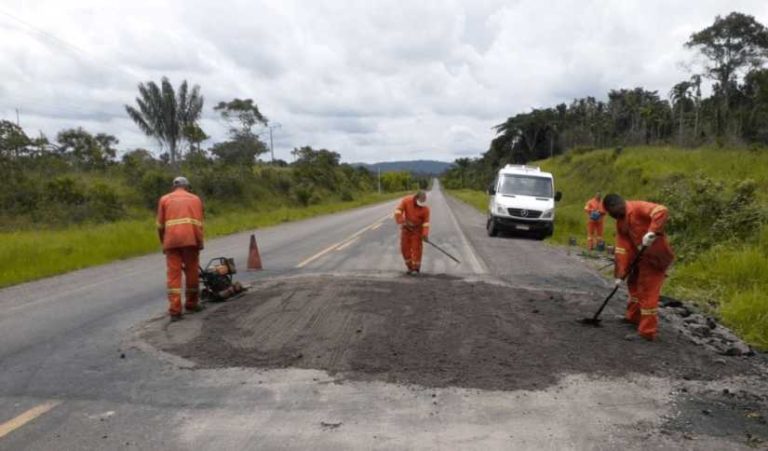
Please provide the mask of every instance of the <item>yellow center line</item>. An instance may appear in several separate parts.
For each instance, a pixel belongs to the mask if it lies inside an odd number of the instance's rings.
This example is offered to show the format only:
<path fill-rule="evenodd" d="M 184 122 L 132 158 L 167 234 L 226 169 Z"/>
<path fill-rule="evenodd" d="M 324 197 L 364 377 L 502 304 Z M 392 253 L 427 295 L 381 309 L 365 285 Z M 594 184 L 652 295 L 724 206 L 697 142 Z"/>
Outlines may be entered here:
<path fill-rule="evenodd" d="M 302 261 L 295 268 L 301 268 L 318 259 L 337 248 L 348 243 L 350 241 L 357 239 L 361 235 L 375 226 L 381 223 L 392 215 L 388 214 L 383 217 L 378 219 L 373 223 L 356 232 L 350 236 L 326 248 Z"/>
<path fill-rule="evenodd" d="M 360 237 L 356 237 L 356 238 L 351 239 L 346 242 L 343 244 L 335 248 L 336 251 L 341 251 L 345 249 L 356 242 L 360 239 Z"/>
<path fill-rule="evenodd" d="M 46 413 L 61 403 L 61 401 L 50 401 L 34 407 L 24 412 L 18 416 L 1 424 L 0 425 L 0 439 L 1 439 L 12 432 Z"/>

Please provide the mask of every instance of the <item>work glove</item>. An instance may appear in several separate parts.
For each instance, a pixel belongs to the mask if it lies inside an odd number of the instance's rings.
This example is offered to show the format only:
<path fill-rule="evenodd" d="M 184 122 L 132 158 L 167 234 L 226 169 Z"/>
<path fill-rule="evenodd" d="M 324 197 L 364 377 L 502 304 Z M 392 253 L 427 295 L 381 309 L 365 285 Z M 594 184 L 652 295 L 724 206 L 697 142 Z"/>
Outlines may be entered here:
<path fill-rule="evenodd" d="M 654 232 L 649 232 L 644 235 L 644 236 L 642 240 L 642 246 L 647 247 L 651 246 L 655 240 L 656 240 L 657 236 Z"/>
<path fill-rule="evenodd" d="M 426 236 L 422 236 L 422 241 L 426 241 L 424 242 L 428 241 L 428 237 Z"/>

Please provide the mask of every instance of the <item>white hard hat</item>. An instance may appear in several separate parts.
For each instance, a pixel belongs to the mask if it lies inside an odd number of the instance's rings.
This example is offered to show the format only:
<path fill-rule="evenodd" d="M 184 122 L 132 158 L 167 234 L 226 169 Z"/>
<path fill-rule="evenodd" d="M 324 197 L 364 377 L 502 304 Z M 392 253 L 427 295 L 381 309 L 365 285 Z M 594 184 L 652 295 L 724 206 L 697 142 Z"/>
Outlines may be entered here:
<path fill-rule="evenodd" d="M 173 181 L 173 186 L 176 187 L 187 187 L 189 186 L 189 182 L 187 178 L 182 176 L 178 176 L 180 177 L 176 177 Z"/>

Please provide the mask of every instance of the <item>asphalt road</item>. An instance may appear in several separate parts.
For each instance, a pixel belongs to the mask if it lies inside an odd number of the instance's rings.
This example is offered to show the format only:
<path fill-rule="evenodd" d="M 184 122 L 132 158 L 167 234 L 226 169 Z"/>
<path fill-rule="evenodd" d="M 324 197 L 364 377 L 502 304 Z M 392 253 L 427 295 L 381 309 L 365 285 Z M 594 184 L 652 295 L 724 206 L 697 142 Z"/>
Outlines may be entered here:
<path fill-rule="evenodd" d="M 158 253 L 0 290 L 0 449 L 404 449 L 601 448 L 614 439 L 618 427 L 624 444 L 641 439 L 644 432 L 632 426 L 653 423 L 670 408 L 663 404 L 672 382 L 645 377 L 598 381 L 572 374 L 556 386 L 544 391 L 489 392 L 463 389 L 416 390 L 412 387 L 376 382 L 341 382 L 326 372 L 302 369 L 262 370 L 240 368 L 193 370 L 135 345 L 133 329 L 166 310 L 163 256 Z M 359 274 L 386 279 L 401 276 L 404 266 L 399 255 L 398 230 L 391 217 L 396 201 L 346 212 L 255 231 L 266 270 L 248 274 L 244 270 L 250 232 L 208 241 L 202 259 L 223 256 L 234 257 L 240 267 L 239 281 L 307 275 Z M 443 195 L 438 184 L 430 195 L 433 229 L 431 239 L 459 258 L 460 265 L 426 246 L 423 272 L 506 284 L 511 287 L 565 293 L 602 293 L 607 285 L 599 275 L 562 250 L 528 239 L 491 239 L 484 236 L 482 214 Z M 715 440 L 707 443 L 712 450 L 723 444 Z"/>

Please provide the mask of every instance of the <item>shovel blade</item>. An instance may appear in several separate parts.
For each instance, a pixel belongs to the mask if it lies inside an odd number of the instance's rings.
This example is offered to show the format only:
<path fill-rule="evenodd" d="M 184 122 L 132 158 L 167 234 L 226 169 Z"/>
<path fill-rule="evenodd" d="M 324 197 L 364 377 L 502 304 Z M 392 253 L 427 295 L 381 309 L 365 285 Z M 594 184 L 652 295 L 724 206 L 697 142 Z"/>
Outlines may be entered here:
<path fill-rule="evenodd" d="M 600 327 L 601 327 L 601 319 L 595 318 L 585 318 L 578 320 L 579 323 L 585 326 Z"/>

